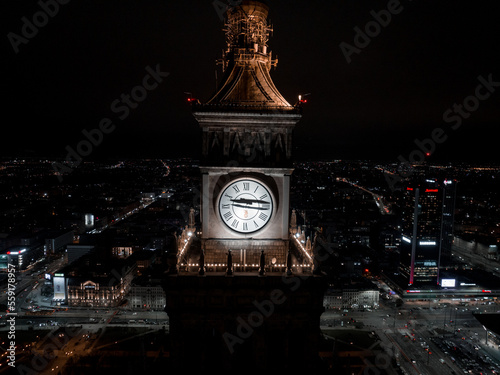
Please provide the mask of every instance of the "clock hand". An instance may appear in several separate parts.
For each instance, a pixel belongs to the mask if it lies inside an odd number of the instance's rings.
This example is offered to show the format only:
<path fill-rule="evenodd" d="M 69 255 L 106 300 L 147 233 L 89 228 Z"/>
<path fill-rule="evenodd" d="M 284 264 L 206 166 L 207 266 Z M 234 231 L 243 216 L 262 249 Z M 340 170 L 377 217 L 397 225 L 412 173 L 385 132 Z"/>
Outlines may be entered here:
<path fill-rule="evenodd" d="M 264 210 L 269 210 L 269 208 L 257 207 L 246 206 L 238 204 L 232 204 L 233 207 L 238 207 L 247 209 Z"/>
<path fill-rule="evenodd" d="M 260 200 L 252 199 L 241 198 L 237 199 L 230 199 L 230 201 L 238 203 L 242 203 L 251 204 L 255 203 L 266 204 L 270 204 L 270 202 Z"/>

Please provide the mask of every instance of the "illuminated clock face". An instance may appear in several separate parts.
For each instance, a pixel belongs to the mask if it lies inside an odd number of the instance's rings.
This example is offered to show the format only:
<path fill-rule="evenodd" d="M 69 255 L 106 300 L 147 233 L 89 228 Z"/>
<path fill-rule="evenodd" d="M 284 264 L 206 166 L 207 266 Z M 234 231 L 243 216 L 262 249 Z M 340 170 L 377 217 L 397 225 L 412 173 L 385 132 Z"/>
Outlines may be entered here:
<path fill-rule="evenodd" d="M 262 183 L 256 180 L 250 179 L 239 179 L 229 184 L 223 191 L 219 199 L 219 213 L 222 221 L 232 230 L 241 233 L 248 233 L 255 232 L 261 229 L 269 222 L 273 212 L 273 201 L 268 188 Z"/>

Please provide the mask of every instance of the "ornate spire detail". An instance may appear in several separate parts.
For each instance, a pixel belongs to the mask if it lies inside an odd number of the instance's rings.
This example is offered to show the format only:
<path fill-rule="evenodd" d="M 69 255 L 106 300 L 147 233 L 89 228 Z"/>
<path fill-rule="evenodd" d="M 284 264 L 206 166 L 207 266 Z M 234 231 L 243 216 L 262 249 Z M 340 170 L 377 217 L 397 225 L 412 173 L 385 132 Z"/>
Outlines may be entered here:
<path fill-rule="evenodd" d="M 290 167 L 292 155 L 292 136 L 294 127 L 301 118 L 302 107 L 299 103 L 292 105 L 283 97 L 274 84 L 270 74 L 271 67 L 277 65 L 267 45 L 272 32 L 268 19 L 268 7 L 264 1 L 238 0 L 237 4 L 227 9 L 225 15 L 224 31 L 226 35 L 223 57 L 220 61 L 224 69 L 224 73 L 211 99 L 204 103 L 190 99 L 193 113 L 203 130 L 202 147 L 202 164 L 221 166 L 235 160 L 240 166 L 283 167 Z"/>
<path fill-rule="evenodd" d="M 268 41 L 273 30 L 267 19 L 269 9 L 267 5 L 260 1 L 241 0 L 239 5 L 228 9 L 225 16 L 225 24 L 223 29 L 226 37 L 226 46 L 220 63 L 223 67 L 224 77 L 215 94 L 207 104 L 224 105 L 271 107 L 290 110 L 295 109 L 284 98 L 275 86 L 269 74 L 272 67 L 277 65 L 277 59 L 273 60 L 271 51 L 268 50 Z"/>

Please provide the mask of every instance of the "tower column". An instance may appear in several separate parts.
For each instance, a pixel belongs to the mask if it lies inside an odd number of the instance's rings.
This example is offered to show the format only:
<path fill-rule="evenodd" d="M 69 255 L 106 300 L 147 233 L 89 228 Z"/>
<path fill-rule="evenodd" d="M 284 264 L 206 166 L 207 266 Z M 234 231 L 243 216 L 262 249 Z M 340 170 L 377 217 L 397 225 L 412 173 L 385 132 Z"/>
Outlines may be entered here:
<path fill-rule="evenodd" d="M 182 370 L 187 364 L 192 371 L 209 370 L 224 370 L 239 373 L 301 370 L 305 373 L 318 373 L 314 367 L 319 362 L 318 343 L 321 338 L 319 327 L 326 281 L 322 276 L 312 274 L 309 268 L 297 269 L 300 278 L 292 275 L 292 262 L 298 250 L 290 245 L 290 185 L 292 170 L 292 133 L 301 116 L 301 107 L 289 104 L 274 85 L 270 75 L 270 68 L 276 65 L 267 44 L 272 29 L 268 23 L 268 5 L 263 1 L 242 0 L 238 5 L 227 10 L 225 19 L 226 47 L 222 60 L 224 75 L 213 96 L 205 103 L 191 101 L 193 113 L 203 132 L 201 170 L 201 235 L 183 255 L 186 264 L 177 273 L 165 276 L 166 312 L 170 315 L 171 337 L 173 341 L 172 358 Z M 228 336 L 234 339 L 228 347 Z M 199 267 L 188 265 L 199 262 Z"/>

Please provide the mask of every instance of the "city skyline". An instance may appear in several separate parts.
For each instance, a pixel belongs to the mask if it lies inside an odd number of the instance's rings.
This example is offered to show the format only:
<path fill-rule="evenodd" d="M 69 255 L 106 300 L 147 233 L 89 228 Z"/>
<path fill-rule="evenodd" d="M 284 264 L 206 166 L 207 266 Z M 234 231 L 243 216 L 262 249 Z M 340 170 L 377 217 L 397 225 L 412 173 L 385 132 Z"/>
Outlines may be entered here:
<path fill-rule="evenodd" d="M 30 334 L 44 337 L 33 348 L 40 351 L 51 346 L 50 336 L 60 333 L 70 334 L 65 350 L 90 358 L 105 357 L 113 368 L 144 366 L 148 369 L 172 366 L 167 356 L 161 361 L 143 358 L 143 363 L 128 355 L 117 358 L 113 351 L 130 349 L 129 343 L 138 332 L 151 335 L 151 356 L 173 350 L 168 338 L 173 326 L 169 315 L 161 311 L 167 298 L 160 285 L 166 271 L 175 265 L 175 250 L 185 242 L 189 244 L 195 231 L 189 228 L 191 207 L 195 208 L 195 226 L 200 228 L 198 210 L 201 184 L 198 161 L 183 158 L 168 160 L 151 159 L 114 162 L 88 162 L 65 176 L 62 185 L 55 180 L 50 162 L 43 160 L 13 160 L 0 162 L 1 186 L 5 200 L 0 216 L 0 275 L 6 283 L 8 264 L 14 264 L 19 285 L 16 289 L 15 307 L 21 310 L 16 318 L 16 344 L 31 343 Z M 499 235 L 498 188 L 500 168 L 463 164 L 415 168 L 415 175 L 428 172 L 440 179 L 446 177 L 458 179 L 453 254 L 451 266 L 440 270 L 442 286 L 432 286 L 430 292 L 419 285 L 409 289 L 406 283 L 396 284 L 397 261 L 402 241 L 400 229 L 404 189 L 391 190 L 383 176 L 393 165 L 366 161 L 298 162 L 292 175 L 290 207 L 296 211 L 297 240 L 310 250 L 316 221 L 327 223 L 326 240 L 338 255 L 322 266 L 329 276 L 329 288 L 322 303 L 326 310 L 321 316 L 321 330 L 328 335 L 368 334 L 375 330 L 379 336 L 372 343 L 384 340 L 383 331 L 398 343 L 409 358 L 425 364 L 424 350 L 400 334 L 414 326 L 416 335 L 427 342 L 436 338 L 427 327 L 427 323 L 442 333 L 451 333 L 454 329 L 471 330 L 471 335 L 485 333 L 482 323 L 488 327 L 486 340 L 455 338 L 462 343 L 488 349 L 488 342 L 498 343 L 496 324 L 482 322 L 496 315 L 499 280 L 497 243 Z M 81 368 L 85 363 L 60 356 L 40 367 L 49 371 L 53 368 Z M 17 349 L 15 365 L 33 368 L 33 356 L 23 356 L 23 349 Z M 214 273 L 213 267 L 225 268 L 225 258 L 215 265 L 207 255 L 205 265 L 207 273 Z M 335 356 L 359 347 L 360 343 L 357 339 L 345 347 L 335 347 Z M 437 356 L 429 358 L 429 373 L 439 373 L 441 365 Z M 451 363 L 448 354 L 442 357 L 453 369 L 471 366 L 466 361 Z M 463 310 L 469 304 L 485 314 L 477 316 Z M 0 334 L 7 335 L 6 315 L 0 319 Z M 234 267 L 240 267 L 241 251 L 234 251 Z M 323 345 L 323 353 L 333 353 L 331 340 Z M 399 365 L 407 370 L 412 368 L 412 362 L 402 359 Z M 432 352 L 440 355 L 450 349 L 434 347 Z M 488 362 L 483 356 L 475 360 L 485 368 Z M 196 256 L 189 267 L 196 269 Z M 129 353 L 137 353 L 135 343 Z M 5 307 L 7 295 L 0 300 Z M 271 277 L 269 269 L 264 279 Z"/>
<path fill-rule="evenodd" d="M 0 373 L 31 372 L 62 375 L 89 372 L 198 372 L 213 369 L 242 373 L 269 372 L 417 374 L 466 373 L 496 374 L 500 372 L 500 252 L 500 165 L 495 128 L 499 115 L 500 69 L 494 49 L 499 37 L 494 3 L 431 4 L 407 0 L 379 0 L 365 4 L 346 0 L 332 3 L 255 0 L 217 0 L 166 2 L 38 0 L 30 4 L 10 3 L 4 32 L 8 63 L 6 113 L 11 119 L 0 153 L 0 331 L 2 338 Z"/>
<path fill-rule="evenodd" d="M 441 4 L 428 4 L 401 0 L 359 4 L 344 2 L 328 5 L 318 2 L 272 2 L 270 20 L 277 27 L 269 47 L 279 62 L 271 75 L 287 100 L 293 105 L 300 94 L 308 94 L 303 117 L 296 130 L 296 157 L 310 159 L 313 149 L 317 158 L 371 158 L 397 161 L 399 156 L 409 159 L 411 152 L 422 149 L 415 142 L 431 139 L 435 129 L 442 129 L 434 148 L 428 160 L 474 160 L 498 162 L 493 133 L 499 116 L 497 84 L 500 78 L 494 46 L 498 44 L 498 24 L 494 21 L 495 7 L 492 2 L 479 4 L 464 1 L 451 7 Z M 197 156 L 198 129 L 186 101 L 188 94 L 205 103 L 215 91 L 215 70 L 220 80 L 222 72 L 215 64 L 224 46 L 220 2 L 185 2 L 180 3 L 156 2 L 142 7 L 132 3 L 60 3 L 57 8 L 46 8 L 47 17 L 40 16 L 42 9 L 38 4 L 8 4 L 8 21 L 4 26 L 4 50 L 9 70 L 7 86 L 11 94 L 5 103 L 7 111 L 15 121 L 11 129 L 15 141 L 2 143 L 2 156 L 38 155 L 65 158 L 67 145 L 74 148 L 83 137 L 82 131 L 98 128 L 101 119 L 110 118 L 117 127 L 93 151 L 89 158 L 114 156 L 149 157 Z M 158 85 L 148 81 L 149 90 L 136 90 L 137 103 L 126 104 L 122 98 L 143 84 L 147 67 L 158 68 L 166 74 Z M 30 34 L 28 23 L 42 25 Z"/>

